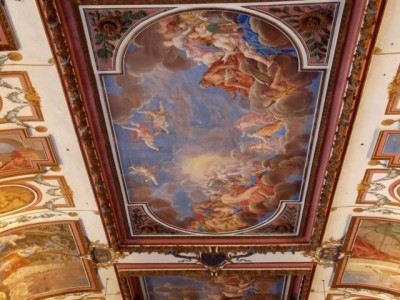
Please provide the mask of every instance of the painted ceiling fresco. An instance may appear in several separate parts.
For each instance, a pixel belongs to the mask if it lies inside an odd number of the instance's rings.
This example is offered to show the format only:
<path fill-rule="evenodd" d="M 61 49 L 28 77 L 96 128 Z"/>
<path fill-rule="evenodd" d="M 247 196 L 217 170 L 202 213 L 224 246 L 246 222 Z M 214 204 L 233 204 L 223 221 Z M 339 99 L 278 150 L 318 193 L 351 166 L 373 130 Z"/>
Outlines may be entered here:
<path fill-rule="evenodd" d="M 346 52 L 342 46 L 346 33 L 349 16 L 341 13 L 348 3 L 343 2 L 280 4 L 228 4 L 228 8 L 204 4 L 193 7 L 182 5 L 136 6 L 128 5 L 102 6 L 80 5 L 79 10 L 94 74 L 101 101 L 87 97 L 87 105 L 102 107 L 105 120 L 99 120 L 89 108 L 88 115 L 107 128 L 108 139 L 116 143 L 104 151 L 112 152 L 115 166 L 102 174 L 119 196 L 110 195 L 113 214 L 122 221 L 114 222 L 122 245 L 169 244 L 172 236 L 178 244 L 205 244 L 198 239 L 186 240 L 186 236 L 209 237 L 208 243 L 218 245 L 223 241 L 233 245 L 247 245 L 250 237 L 255 244 L 307 243 L 311 238 L 315 215 L 322 219 L 329 200 L 321 204 L 318 195 L 324 183 L 321 179 L 328 161 L 324 151 L 330 151 L 332 141 L 326 138 L 327 123 L 336 122 L 340 98 L 335 99 L 333 85 L 339 80 L 338 67 L 349 68 L 350 61 L 337 59 Z M 362 17 L 362 11 L 355 9 L 352 16 L 357 21 Z M 98 163 L 109 166 L 108 159 Z M 67 5 L 63 13 L 67 16 Z"/>
<path fill-rule="evenodd" d="M 192 264 L 187 264 L 186 269 L 191 270 L 184 274 L 179 274 L 172 264 L 167 267 L 164 274 L 157 274 L 157 264 L 139 264 L 134 266 L 129 264 L 117 264 L 116 268 L 120 281 L 125 282 L 131 291 L 129 296 L 144 299 L 182 299 L 186 297 L 192 299 L 286 299 L 306 299 L 306 292 L 313 269 L 312 264 L 302 263 L 294 263 L 290 265 L 280 264 L 280 268 L 276 269 L 277 264 L 246 264 L 240 263 L 235 266 L 241 269 L 235 271 L 231 267 L 227 267 L 216 276 L 211 276 Z M 253 272 L 256 267 L 258 272 Z"/>
<path fill-rule="evenodd" d="M 399 299 L 400 257 L 399 248 L 400 158 L 399 149 L 400 125 L 399 118 L 400 55 L 398 41 L 400 2 L 396 0 L 328 0 L 231 2 L 200 1 L 50 0 L 22 1 L 4 0 L 0 5 L 0 300 L 41 299 L 64 300 L 117 300 L 121 299 L 178 300 L 277 299 L 282 300 Z"/>
<path fill-rule="evenodd" d="M 321 77 L 319 72 L 299 72 L 297 54 L 294 46 L 284 34 L 268 23 L 249 15 L 217 10 L 211 11 L 200 10 L 187 12 L 166 17 L 149 26 L 130 42 L 124 58 L 125 76 L 108 76 L 104 78 L 122 169 L 130 216 L 143 209 L 154 220 L 171 230 L 161 229 L 161 233 L 173 232 L 210 234 L 237 233 L 249 233 L 259 228 L 268 232 L 264 227 L 274 219 L 285 217 L 289 219 L 297 218 L 301 198 L 300 194 L 313 124 Z M 139 227 L 131 230 L 141 235 Z M 287 226 L 297 226 L 289 221 Z"/>
<path fill-rule="evenodd" d="M 202 277 L 176 276 L 151 276 L 140 278 L 140 282 L 146 288 L 149 299 L 165 299 L 165 297 L 173 297 L 178 298 L 191 297 L 191 299 L 199 299 L 203 298 L 214 299 L 245 297 L 248 299 L 282 299 L 285 295 L 290 285 L 290 278 L 286 278 L 282 276 L 275 276 L 267 277 L 264 275 L 257 276 L 236 274 L 237 275 L 224 275 L 213 277 L 206 276 Z"/>

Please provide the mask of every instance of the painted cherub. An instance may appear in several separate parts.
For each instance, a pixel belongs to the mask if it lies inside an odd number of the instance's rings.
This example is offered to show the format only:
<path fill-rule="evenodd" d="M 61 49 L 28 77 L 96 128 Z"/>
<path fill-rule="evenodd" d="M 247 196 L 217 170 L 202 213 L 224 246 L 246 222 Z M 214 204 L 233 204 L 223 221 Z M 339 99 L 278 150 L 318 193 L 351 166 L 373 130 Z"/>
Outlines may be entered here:
<path fill-rule="evenodd" d="M 269 144 L 269 139 L 278 139 L 278 138 L 275 134 L 280 131 L 283 127 L 283 123 L 281 120 L 277 120 L 275 123 L 269 124 L 261 128 L 247 134 L 248 137 L 256 138 L 260 139 L 265 143 Z"/>
<path fill-rule="evenodd" d="M 167 117 L 167 113 L 166 113 L 162 102 L 160 102 L 160 107 L 158 111 L 149 111 L 151 110 L 140 112 L 139 110 L 138 113 L 143 114 L 144 114 L 151 117 L 152 119 L 152 124 L 154 128 L 158 131 L 162 131 L 166 133 L 166 134 L 170 134 L 169 133 L 168 127 L 169 125 L 166 119 Z"/>
<path fill-rule="evenodd" d="M 133 165 L 129 167 L 130 172 L 128 172 L 132 175 L 134 175 L 138 174 L 142 176 L 146 182 L 152 181 L 157 187 L 158 185 L 157 179 L 158 175 L 153 168 L 148 167 L 143 165 L 144 166 L 133 166 Z"/>
<path fill-rule="evenodd" d="M 242 137 L 244 137 L 248 131 L 254 128 L 255 127 L 260 126 L 265 124 L 266 125 L 277 122 L 273 115 L 264 115 L 256 113 L 247 113 L 238 119 L 235 123 L 235 127 L 242 132 Z"/>
<path fill-rule="evenodd" d="M 130 127 L 123 125 L 122 124 L 122 128 L 127 129 L 133 131 L 132 136 L 134 138 L 140 138 L 146 146 L 158 152 L 159 148 L 155 147 L 154 144 L 155 137 L 157 136 L 159 132 L 152 132 L 148 126 L 147 125 L 138 123 L 130 122 L 130 124 L 135 127 Z"/>

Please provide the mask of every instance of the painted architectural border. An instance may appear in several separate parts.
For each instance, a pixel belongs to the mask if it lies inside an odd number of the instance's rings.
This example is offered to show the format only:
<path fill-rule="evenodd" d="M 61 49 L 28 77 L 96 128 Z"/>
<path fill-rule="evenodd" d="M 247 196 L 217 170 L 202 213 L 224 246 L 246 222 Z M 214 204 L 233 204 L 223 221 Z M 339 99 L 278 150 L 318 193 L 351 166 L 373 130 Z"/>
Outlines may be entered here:
<path fill-rule="evenodd" d="M 2 170 L 0 167 L 0 179 L 20 175 L 24 175 L 41 172 L 45 166 L 58 166 L 58 160 L 53 147 L 51 139 L 48 137 L 31 137 L 26 129 L 12 129 L 10 130 L 4 130 L 0 131 L 0 142 L 4 142 L 3 139 L 9 140 L 13 140 L 6 136 L 8 134 L 14 134 L 19 136 L 20 141 L 14 140 L 15 143 L 22 144 L 26 141 L 27 142 L 33 142 L 40 143 L 42 147 L 41 152 L 42 150 L 45 156 L 43 159 L 30 159 L 22 157 L 20 159 L 24 161 L 29 160 L 30 166 L 25 168 L 16 167 L 15 169 Z M 2 165 L 3 167 L 7 165 L 7 164 Z"/>
<path fill-rule="evenodd" d="M 385 175 L 389 176 L 390 169 L 366 169 L 365 174 L 360 185 L 359 185 L 357 198 L 356 200 L 356 204 L 367 204 L 374 205 L 378 204 L 378 198 L 371 195 L 370 191 L 375 194 L 383 195 L 383 194 L 386 190 L 390 196 L 389 201 L 383 204 L 395 206 L 400 206 L 400 179 L 395 180 L 390 184 L 384 186 L 383 181 L 379 181 L 379 179 L 374 182 L 373 179 L 374 175 L 377 174 Z M 377 190 L 378 185 L 382 187 Z"/>

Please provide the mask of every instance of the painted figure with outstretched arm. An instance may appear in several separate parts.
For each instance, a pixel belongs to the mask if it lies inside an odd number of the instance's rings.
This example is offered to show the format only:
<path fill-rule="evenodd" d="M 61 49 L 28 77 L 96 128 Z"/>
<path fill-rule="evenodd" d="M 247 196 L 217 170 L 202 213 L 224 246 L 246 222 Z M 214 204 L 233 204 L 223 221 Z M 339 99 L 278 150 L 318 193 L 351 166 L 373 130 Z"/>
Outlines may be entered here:
<path fill-rule="evenodd" d="M 132 175 L 134 175 L 138 174 L 142 176 L 144 178 L 145 182 L 152 181 L 157 187 L 158 183 L 156 179 L 157 178 L 157 174 L 154 170 L 149 167 L 145 166 L 130 166 L 129 168 L 130 172 L 128 172 Z"/>
<path fill-rule="evenodd" d="M 135 127 L 130 127 L 123 125 L 122 124 L 122 128 L 127 129 L 133 131 L 132 136 L 134 138 L 140 138 L 146 146 L 158 152 L 159 150 L 158 148 L 154 146 L 154 142 L 156 135 L 157 137 L 158 132 L 154 133 L 151 131 L 149 127 L 143 124 L 138 123 L 130 122 L 130 124 Z"/>
<path fill-rule="evenodd" d="M 162 131 L 166 133 L 167 134 L 169 134 L 168 126 L 169 126 L 166 119 L 167 117 L 167 113 L 166 113 L 162 102 L 160 102 L 160 107 L 158 111 L 144 111 L 142 112 L 138 111 L 138 113 L 143 114 L 144 114 L 151 117 L 152 119 L 152 124 L 154 128 L 158 131 Z"/>

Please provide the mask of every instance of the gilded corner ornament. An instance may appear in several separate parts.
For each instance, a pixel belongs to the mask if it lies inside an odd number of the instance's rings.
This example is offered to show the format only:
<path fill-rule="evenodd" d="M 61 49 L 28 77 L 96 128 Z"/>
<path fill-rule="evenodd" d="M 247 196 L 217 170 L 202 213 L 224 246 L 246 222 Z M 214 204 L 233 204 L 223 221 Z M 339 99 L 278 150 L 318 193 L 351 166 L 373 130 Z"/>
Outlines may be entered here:
<path fill-rule="evenodd" d="M 41 97 L 40 96 L 36 91 L 35 88 L 32 87 L 32 89 L 30 91 L 26 92 L 24 97 L 27 101 L 32 103 L 37 106 L 40 106 Z"/>
<path fill-rule="evenodd" d="M 128 256 L 129 254 L 125 252 L 121 252 L 115 251 L 106 244 L 101 242 L 97 240 L 98 241 L 90 242 L 89 249 L 90 256 L 91 257 L 87 258 L 92 260 L 96 268 L 103 268 L 107 269 L 113 266 L 113 264 L 118 262 L 119 260 L 124 258 Z"/>
<path fill-rule="evenodd" d="M 219 247 L 209 247 L 208 251 L 196 253 L 195 255 L 188 255 L 173 251 L 171 254 L 175 257 L 185 259 L 181 262 L 191 262 L 193 259 L 197 263 L 203 265 L 205 269 L 210 271 L 212 276 L 216 276 L 220 270 L 224 268 L 226 265 L 234 263 L 234 260 L 239 262 L 248 260 L 243 259 L 250 256 L 254 254 L 249 248 L 246 253 L 240 254 L 226 253 L 219 250 Z"/>
<path fill-rule="evenodd" d="M 312 261 L 316 263 L 324 268 L 328 268 L 335 267 L 338 261 L 343 255 L 341 252 L 343 245 L 343 238 L 339 239 L 335 239 L 331 237 L 328 241 L 322 242 L 321 245 L 312 251 L 305 251 L 301 253 L 305 257 L 310 257 Z"/>

